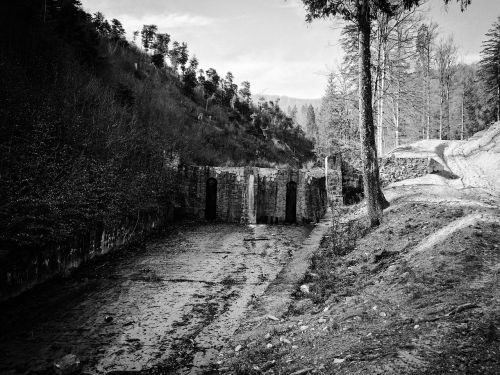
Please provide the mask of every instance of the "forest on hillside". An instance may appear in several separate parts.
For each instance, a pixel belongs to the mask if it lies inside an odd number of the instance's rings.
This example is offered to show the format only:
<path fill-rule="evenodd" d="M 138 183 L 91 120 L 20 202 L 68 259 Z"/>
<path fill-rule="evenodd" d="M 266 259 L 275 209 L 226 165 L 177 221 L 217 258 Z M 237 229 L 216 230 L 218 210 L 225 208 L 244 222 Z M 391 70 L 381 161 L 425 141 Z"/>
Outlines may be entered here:
<path fill-rule="evenodd" d="M 134 41 L 126 40 L 123 26 L 118 19 L 107 20 L 102 13 L 87 14 L 78 0 L 19 0 L 0 2 L 0 73 L 2 80 L 0 87 L 0 244 L 3 249 L 40 249 L 66 241 L 93 228 L 112 228 L 127 218 L 136 218 L 169 202 L 175 205 L 175 189 L 170 173 L 180 164 L 216 165 L 299 166 L 313 157 L 313 144 L 279 107 L 269 102 L 253 103 L 249 81 L 238 86 L 230 71 L 223 77 L 213 68 L 202 71 L 195 56 L 189 53 L 187 44 L 173 41 L 168 33 L 160 33 L 155 25 L 146 25 L 134 35 Z"/>
<path fill-rule="evenodd" d="M 382 156 L 394 147 L 424 139 L 466 139 L 498 119 L 500 75 L 500 17 L 485 36 L 480 62 L 468 64 L 461 57 L 461 52 L 453 38 L 440 35 L 438 24 L 429 21 L 425 12 L 416 8 L 408 12 L 402 9 L 390 17 L 381 13 L 374 21 L 371 38 L 373 105 L 378 156 Z M 355 25 L 345 25 L 342 30 L 341 42 L 345 55 L 342 64 L 329 74 L 326 90 L 319 109 L 310 106 L 305 113 L 305 130 L 308 137 L 316 141 L 316 153 L 326 155 L 332 152 L 342 151 L 346 154 L 359 154 L 358 49 L 358 33 Z"/>

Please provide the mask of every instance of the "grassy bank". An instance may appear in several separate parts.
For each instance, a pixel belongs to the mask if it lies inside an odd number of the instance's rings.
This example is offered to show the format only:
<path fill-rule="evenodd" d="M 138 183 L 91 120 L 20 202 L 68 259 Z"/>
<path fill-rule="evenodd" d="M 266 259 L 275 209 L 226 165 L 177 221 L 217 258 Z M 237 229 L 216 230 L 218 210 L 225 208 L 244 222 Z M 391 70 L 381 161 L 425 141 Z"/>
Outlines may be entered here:
<path fill-rule="evenodd" d="M 320 251 L 314 256 L 309 273 L 301 284 L 308 286 L 309 291 L 299 286 L 288 313 L 277 320 L 263 319 L 256 331 L 239 332 L 219 364 L 223 372 L 242 374 L 448 374 L 496 374 L 500 365 L 500 291 L 498 268 L 500 261 L 500 230 L 498 209 L 476 204 L 440 201 L 432 203 L 406 199 L 394 205 L 386 214 L 384 223 L 378 229 L 367 231 L 359 218 L 334 226 L 331 234 L 325 238 Z"/>

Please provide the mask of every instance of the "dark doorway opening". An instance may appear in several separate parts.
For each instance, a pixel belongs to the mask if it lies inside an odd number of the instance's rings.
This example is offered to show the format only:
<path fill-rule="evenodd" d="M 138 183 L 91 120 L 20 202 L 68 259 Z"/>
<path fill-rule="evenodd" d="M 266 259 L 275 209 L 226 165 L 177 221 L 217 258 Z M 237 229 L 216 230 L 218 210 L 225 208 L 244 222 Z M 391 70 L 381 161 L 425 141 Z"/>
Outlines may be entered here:
<path fill-rule="evenodd" d="M 288 223 L 296 223 L 296 207 L 297 189 L 297 185 L 294 181 L 287 182 L 286 197 L 286 210 L 285 221 Z"/>
<path fill-rule="evenodd" d="M 206 185 L 206 201 L 205 218 L 208 220 L 216 220 L 217 202 L 217 180 L 214 178 L 208 178 Z"/>
<path fill-rule="evenodd" d="M 271 187 L 266 186 L 266 178 L 258 178 L 257 190 L 256 205 L 257 206 L 256 213 L 256 222 L 259 224 L 268 224 L 268 216 L 266 215 L 267 199 L 268 194 L 267 189 Z"/>

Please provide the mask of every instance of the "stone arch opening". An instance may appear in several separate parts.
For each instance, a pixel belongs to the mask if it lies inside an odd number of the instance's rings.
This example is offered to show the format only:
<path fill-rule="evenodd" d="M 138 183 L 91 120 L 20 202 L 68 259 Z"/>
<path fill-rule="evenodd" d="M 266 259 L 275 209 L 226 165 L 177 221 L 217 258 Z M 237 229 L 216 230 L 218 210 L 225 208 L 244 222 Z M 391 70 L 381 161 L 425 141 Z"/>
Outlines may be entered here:
<path fill-rule="evenodd" d="M 217 180 L 214 178 L 209 178 L 206 183 L 206 200 L 205 215 L 205 219 L 210 220 L 216 220 L 217 204 Z"/>
<path fill-rule="evenodd" d="M 293 181 L 289 181 L 286 186 L 286 206 L 285 221 L 288 223 L 296 223 L 296 216 L 297 194 L 297 184 Z"/>

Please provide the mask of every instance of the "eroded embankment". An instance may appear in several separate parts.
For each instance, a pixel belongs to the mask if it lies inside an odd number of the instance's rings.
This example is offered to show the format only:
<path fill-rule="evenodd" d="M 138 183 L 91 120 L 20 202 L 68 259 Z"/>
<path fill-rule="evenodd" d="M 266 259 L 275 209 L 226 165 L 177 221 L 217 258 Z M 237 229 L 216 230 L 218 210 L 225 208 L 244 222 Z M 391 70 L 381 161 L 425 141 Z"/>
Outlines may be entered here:
<path fill-rule="evenodd" d="M 240 332 L 234 339 L 232 346 L 241 345 L 239 352 L 229 351 L 221 362 L 221 369 L 227 372 L 285 374 L 297 373 L 336 374 L 497 374 L 500 367 L 500 215 L 497 202 L 476 192 L 467 196 L 457 196 L 451 199 L 437 189 L 430 191 L 428 186 L 407 187 L 386 213 L 384 222 L 378 229 L 367 231 L 354 220 L 326 238 L 321 251 L 314 256 L 309 275 L 304 281 L 311 293 L 297 292 L 295 302 L 279 321 L 266 320 L 258 328 Z M 348 240 L 349 229 L 358 239 L 354 242 Z"/>

